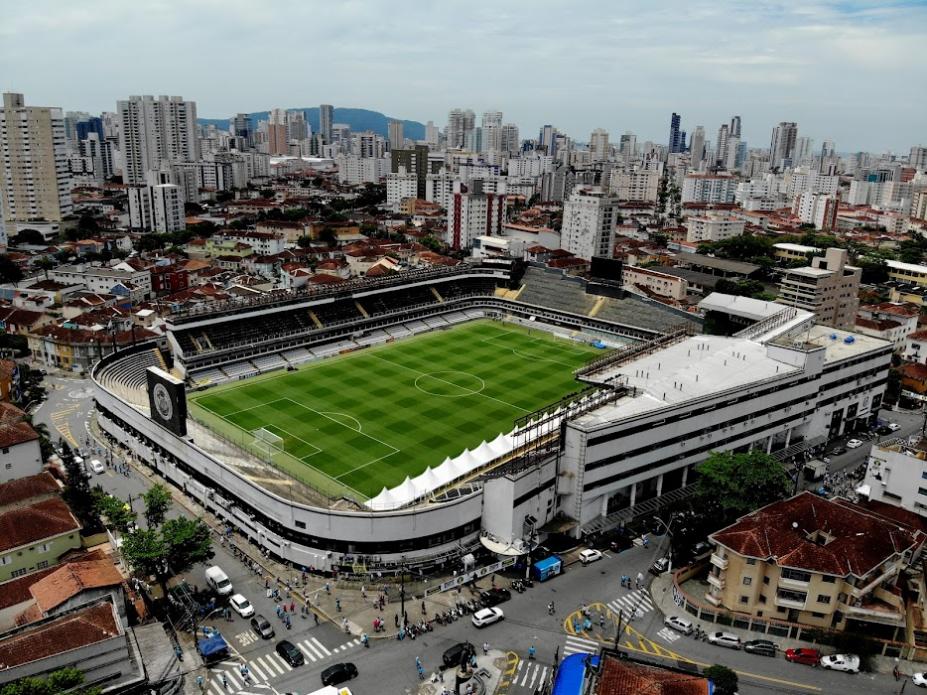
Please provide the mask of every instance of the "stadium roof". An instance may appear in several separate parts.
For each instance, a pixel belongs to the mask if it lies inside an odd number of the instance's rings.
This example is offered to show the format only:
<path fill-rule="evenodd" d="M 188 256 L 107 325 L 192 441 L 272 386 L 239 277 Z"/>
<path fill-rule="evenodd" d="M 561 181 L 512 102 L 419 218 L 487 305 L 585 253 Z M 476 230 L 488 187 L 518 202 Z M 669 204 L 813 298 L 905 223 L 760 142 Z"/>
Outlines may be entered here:
<path fill-rule="evenodd" d="M 676 260 L 682 263 L 707 267 L 743 275 L 750 275 L 760 269 L 760 266 L 745 262 L 720 258 L 703 254 L 680 251 L 675 256 Z"/>

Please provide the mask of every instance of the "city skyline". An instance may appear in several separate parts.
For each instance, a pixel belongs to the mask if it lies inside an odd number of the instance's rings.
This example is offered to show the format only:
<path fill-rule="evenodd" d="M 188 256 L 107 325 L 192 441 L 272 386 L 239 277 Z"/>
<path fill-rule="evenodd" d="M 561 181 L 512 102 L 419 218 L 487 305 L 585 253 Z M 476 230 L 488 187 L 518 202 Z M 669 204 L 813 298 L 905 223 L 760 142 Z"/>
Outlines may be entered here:
<path fill-rule="evenodd" d="M 671 111 L 681 114 L 681 129 L 691 134 L 699 124 L 711 135 L 735 113 L 743 118 L 743 138 L 752 147 L 767 147 L 771 129 L 781 121 L 798 122 L 800 136 L 836 142 L 839 151 L 903 152 L 923 139 L 922 122 L 927 99 L 915 86 L 921 78 L 915 56 L 927 33 L 927 2 L 813 2 L 794 7 L 774 3 L 745 7 L 728 3 L 662 4 L 656 10 L 631 3 L 602 5 L 590 23 L 591 10 L 578 14 L 544 3 L 456 8 L 453 3 L 421 9 L 416 3 L 398 3 L 386 8 L 365 2 L 319 7 L 277 3 L 273 12 L 258 13 L 246 2 L 159 3 L 142 10 L 103 0 L 73 10 L 59 2 L 48 0 L 11 11 L 0 29 L 0 89 L 24 93 L 31 103 L 94 112 L 115 110 L 117 101 L 133 94 L 179 95 L 196 102 L 201 117 L 226 118 L 238 113 L 325 103 L 378 110 L 389 116 L 445 125 L 450 109 L 499 110 L 529 138 L 548 122 L 582 142 L 598 127 L 616 138 L 625 131 L 637 133 L 639 141 L 665 142 Z M 241 46 L 276 45 L 279 52 L 216 63 L 216 70 L 231 74 L 211 77 L 203 55 L 234 55 Z M 81 65 L 98 65 L 98 79 L 64 79 L 60 66 L 73 63 L 68 54 L 80 49 Z M 104 15 L 117 30 L 86 41 L 86 32 Z M 449 35 L 461 46 L 480 45 L 480 51 L 450 50 Z M 877 94 L 903 95 L 892 109 Z M 467 75 L 497 74 L 491 79 L 465 79 Z M 309 15 L 316 30 L 306 40 Z M 563 36 L 582 36 L 584 40 L 564 42 Z M 527 32 L 525 18 L 537 18 Z"/>

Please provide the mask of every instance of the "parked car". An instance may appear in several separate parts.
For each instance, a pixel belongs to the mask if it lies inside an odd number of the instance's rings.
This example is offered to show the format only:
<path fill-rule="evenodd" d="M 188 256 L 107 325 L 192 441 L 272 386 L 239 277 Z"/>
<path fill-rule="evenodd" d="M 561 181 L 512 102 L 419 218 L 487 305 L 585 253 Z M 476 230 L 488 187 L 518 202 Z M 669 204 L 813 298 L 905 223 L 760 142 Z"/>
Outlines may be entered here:
<path fill-rule="evenodd" d="M 894 431 L 890 427 L 886 425 L 882 425 L 875 429 L 876 434 L 883 436 L 889 434 Z"/>
<path fill-rule="evenodd" d="M 480 628 L 487 626 L 504 619 L 503 611 L 497 607 L 488 607 L 480 610 L 473 614 L 472 618 L 472 622 L 475 627 Z"/>
<path fill-rule="evenodd" d="M 785 651 L 785 659 L 791 662 L 814 666 L 818 666 L 822 656 L 820 650 L 805 648 L 790 648 Z"/>
<path fill-rule="evenodd" d="M 352 663 L 346 662 L 332 665 L 321 672 L 321 678 L 323 686 L 336 685 L 357 677 L 358 673 L 356 666 Z"/>
<path fill-rule="evenodd" d="M 732 633 L 718 631 L 707 634 L 709 643 L 719 646 L 734 649 L 741 649 L 742 644 L 740 638 Z"/>
<path fill-rule="evenodd" d="M 897 425 L 899 424 L 892 422 L 887 423 L 887 427 L 890 431 L 894 432 L 899 430 L 901 425 Z"/>
<path fill-rule="evenodd" d="M 251 618 L 250 624 L 253 630 L 263 639 L 271 639 L 276 635 L 273 627 L 263 615 L 258 614 Z"/>
<path fill-rule="evenodd" d="M 692 634 L 694 627 L 691 621 L 685 618 L 673 615 L 665 616 L 664 623 L 665 626 L 687 635 Z"/>
<path fill-rule="evenodd" d="M 292 667 L 297 667 L 305 664 L 305 658 L 303 654 L 293 643 L 288 640 L 281 640 L 275 647 L 277 654 Z"/>
<path fill-rule="evenodd" d="M 922 687 L 927 688 L 927 674 L 924 672 L 917 672 L 912 675 L 911 681 L 914 685 L 918 687 Z"/>
<path fill-rule="evenodd" d="M 579 552 L 579 560 L 584 566 L 592 562 L 600 560 L 603 556 L 601 551 L 594 549 L 587 549 Z"/>
<path fill-rule="evenodd" d="M 511 599 L 511 593 L 508 589 L 497 587 L 496 587 L 480 592 L 480 597 L 483 607 L 491 607 L 507 601 Z"/>
<path fill-rule="evenodd" d="M 96 459 L 92 459 L 90 463 L 90 467 L 95 474 L 101 474 L 105 472 L 106 468 L 104 464 L 100 461 Z"/>
<path fill-rule="evenodd" d="M 847 441 L 846 446 L 849 449 L 853 449 L 861 447 L 864 443 L 860 440 L 855 438 Z"/>
<path fill-rule="evenodd" d="M 230 597 L 229 602 L 230 607 L 243 618 L 246 618 L 254 615 L 255 610 L 252 604 L 241 594 L 235 594 Z"/>
<path fill-rule="evenodd" d="M 462 656 L 465 652 L 475 654 L 475 649 L 472 643 L 466 642 L 461 642 L 452 646 L 445 651 L 442 656 L 442 660 L 445 667 L 450 668 L 460 665 Z"/>
<path fill-rule="evenodd" d="M 746 652 L 766 656 L 775 657 L 777 653 L 777 647 L 772 641 L 763 639 L 755 639 L 753 640 L 749 640 L 743 643 L 743 650 Z"/>
<path fill-rule="evenodd" d="M 837 654 L 822 657 L 819 662 L 822 667 L 826 669 L 842 671 L 852 673 L 859 673 L 860 661 L 858 656 L 850 654 Z"/>
<path fill-rule="evenodd" d="M 654 563 L 650 566 L 649 571 L 652 575 L 658 576 L 665 572 L 669 567 L 669 563 L 670 561 L 668 557 L 661 557 L 654 561 Z"/>
<path fill-rule="evenodd" d="M 835 446 L 830 452 L 830 456 L 837 456 L 846 453 L 847 449 L 843 446 Z"/>

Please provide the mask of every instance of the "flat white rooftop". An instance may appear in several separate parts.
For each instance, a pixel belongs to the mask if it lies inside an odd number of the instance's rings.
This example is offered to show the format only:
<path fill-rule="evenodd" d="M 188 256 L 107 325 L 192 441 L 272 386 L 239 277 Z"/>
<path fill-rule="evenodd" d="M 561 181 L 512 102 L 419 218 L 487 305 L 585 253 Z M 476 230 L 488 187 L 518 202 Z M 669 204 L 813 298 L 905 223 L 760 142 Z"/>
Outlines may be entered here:
<path fill-rule="evenodd" d="M 840 361 L 872 351 L 891 346 L 890 342 L 858 333 L 835 329 L 824 325 L 815 325 L 806 333 L 800 333 L 797 337 L 808 343 L 825 348 L 825 364 Z M 848 338 L 853 339 L 847 343 Z"/>
<path fill-rule="evenodd" d="M 758 321 L 785 310 L 782 304 L 746 297 L 714 292 L 698 303 L 699 309 L 707 311 L 717 311 Z"/>

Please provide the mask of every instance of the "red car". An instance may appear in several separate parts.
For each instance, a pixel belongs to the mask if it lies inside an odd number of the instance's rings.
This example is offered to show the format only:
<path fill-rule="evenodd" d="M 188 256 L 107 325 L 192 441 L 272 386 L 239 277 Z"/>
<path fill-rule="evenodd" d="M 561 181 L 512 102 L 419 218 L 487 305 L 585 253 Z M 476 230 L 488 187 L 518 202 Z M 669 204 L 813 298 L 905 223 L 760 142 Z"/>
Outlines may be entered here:
<path fill-rule="evenodd" d="M 790 662 L 808 665 L 817 666 L 822 655 L 820 651 L 814 649 L 802 648 L 790 648 L 785 651 L 785 659 Z"/>

